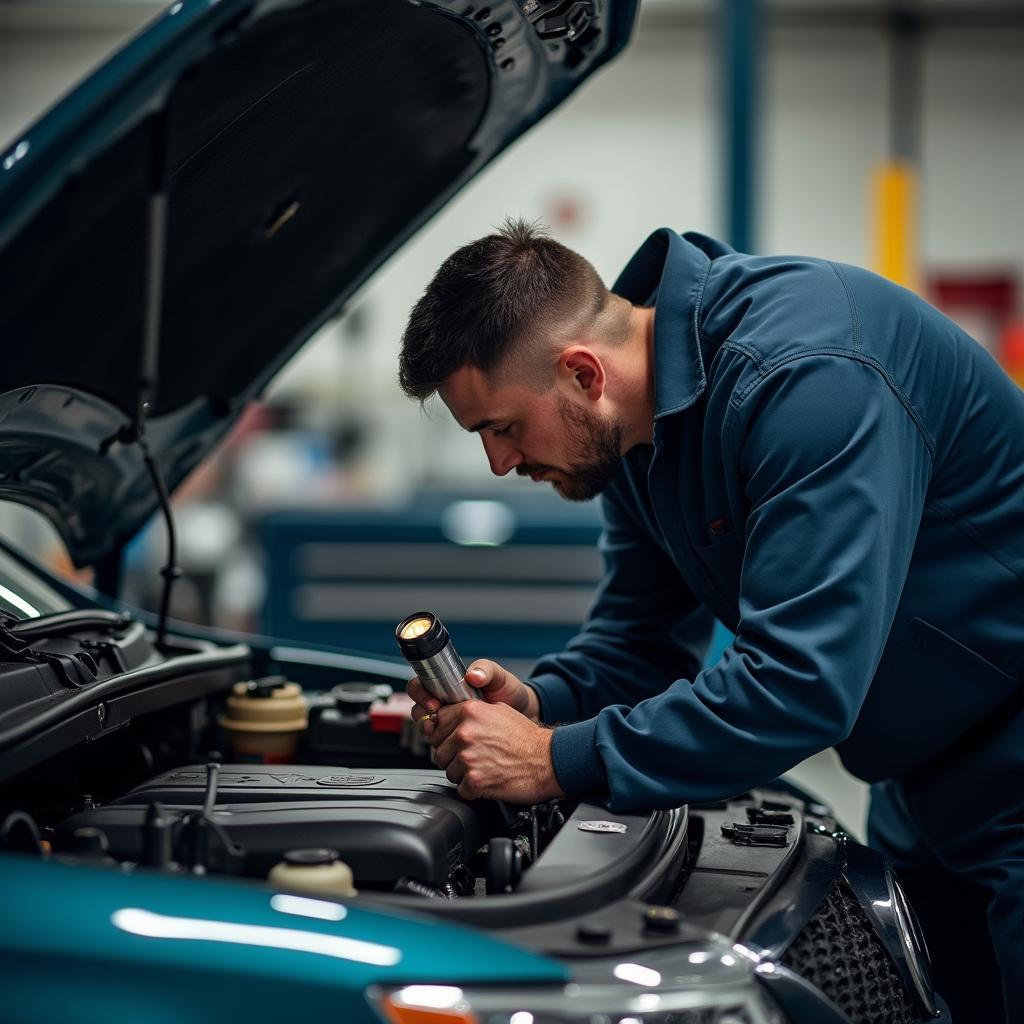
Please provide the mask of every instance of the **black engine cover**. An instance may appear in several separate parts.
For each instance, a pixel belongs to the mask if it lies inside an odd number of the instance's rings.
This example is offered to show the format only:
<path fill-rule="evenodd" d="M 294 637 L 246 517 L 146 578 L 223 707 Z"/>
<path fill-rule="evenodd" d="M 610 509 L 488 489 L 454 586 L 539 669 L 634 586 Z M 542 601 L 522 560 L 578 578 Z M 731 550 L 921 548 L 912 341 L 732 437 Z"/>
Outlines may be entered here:
<path fill-rule="evenodd" d="M 441 771 L 417 769 L 365 772 L 317 766 L 228 765 L 222 766 L 212 818 L 246 852 L 244 873 L 263 877 L 287 850 L 308 847 L 334 847 L 352 868 L 357 887 L 389 888 L 404 875 L 438 887 L 487 840 L 482 813 L 488 808 L 463 802 Z M 105 832 L 113 858 L 137 862 L 143 851 L 143 825 L 149 803 L 159 801 L 174 824 L 177 851 L 183 843 L 183 818 L 201 809 L 208 775 L 205 766 L 187 766 L 159 775 L 108 806 L 83 811 L 65 822 L 59 836 L 68 836 L 77 828 L 90 825 Z M 213 847 L 210 860 L 219 852 Z"/>

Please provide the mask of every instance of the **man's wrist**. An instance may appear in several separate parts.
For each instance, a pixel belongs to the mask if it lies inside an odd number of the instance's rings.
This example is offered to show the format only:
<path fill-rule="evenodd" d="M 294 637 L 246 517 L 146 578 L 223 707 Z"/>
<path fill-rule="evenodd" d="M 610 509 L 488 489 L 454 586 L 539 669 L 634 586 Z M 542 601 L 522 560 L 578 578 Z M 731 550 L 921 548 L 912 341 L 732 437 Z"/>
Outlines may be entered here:
<path fill-rule="evenodd" d="M 541 711 L 539 698 L 534 688 L 527 683 L 523 684 L 526 696 L 526 705 L 523 711 L 525 716 L 536 722 L 540 723 L 540 711 Z"/>

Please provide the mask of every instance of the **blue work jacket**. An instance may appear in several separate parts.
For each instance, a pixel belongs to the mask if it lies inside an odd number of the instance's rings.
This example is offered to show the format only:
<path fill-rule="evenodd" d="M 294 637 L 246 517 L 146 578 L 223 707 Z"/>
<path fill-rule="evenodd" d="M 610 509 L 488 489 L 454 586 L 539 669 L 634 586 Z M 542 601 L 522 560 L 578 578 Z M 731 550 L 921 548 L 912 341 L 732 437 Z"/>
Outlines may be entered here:
<path fill-rule="evenodd" d="M 707 237 L 660 229 L 634 255 L 612 290 L 639 305 L 655 304 L 654 357 L 656 411 L 652 444 L 632 448 L 616 481 L 603 493 L 605 575 L 584 625 L 564 651 L 541 660 L 529 681 L 540 697 L 542 721 L 556 724 L 551 752 L 556 776 L 568 795 L 603 794 L 614 811 L 721 799 L 765 782 L 833 744 L 850 770 L 868 782 L 923 771 L 981 721 L 1016 704 L 1024 679 L 1024 395 L 983 348 L 918 296 L 862 269 L 817 259 L 744 256 Z M 736 635 L 720 660 L 701 670 L 714 615 Z"/>

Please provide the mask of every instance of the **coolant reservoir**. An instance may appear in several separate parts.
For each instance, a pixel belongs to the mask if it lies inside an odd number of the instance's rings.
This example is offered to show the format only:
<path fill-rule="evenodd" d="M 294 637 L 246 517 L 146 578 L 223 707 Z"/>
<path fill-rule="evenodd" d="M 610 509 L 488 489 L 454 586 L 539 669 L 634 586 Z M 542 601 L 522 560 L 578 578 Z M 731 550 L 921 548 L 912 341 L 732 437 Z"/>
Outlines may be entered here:
<path fill-rule="evenodd" d="M 308 717 L 307 705 L 299 685 L 288 681 L 281 675 L 251 682 L 236 683 L 227 702 L 226 713 L 218 717 L 219 724 L 226 730 L 235 759 L 242 762 L 273 763 L 289 763 L 293 761 L 298 742 L 307 727 Z"/>
<path fill-rule="evenodd" d="M 284 855 L 284 859 L 273 867 L 268 876 L 269 884 L 278 890 L 332 899 L 354 897 L 357 893 L 353 884 L 353 875 L 349 866 L 341 860 L 338 851 L 327 848 L 314 848 L 288 851 Z"/>

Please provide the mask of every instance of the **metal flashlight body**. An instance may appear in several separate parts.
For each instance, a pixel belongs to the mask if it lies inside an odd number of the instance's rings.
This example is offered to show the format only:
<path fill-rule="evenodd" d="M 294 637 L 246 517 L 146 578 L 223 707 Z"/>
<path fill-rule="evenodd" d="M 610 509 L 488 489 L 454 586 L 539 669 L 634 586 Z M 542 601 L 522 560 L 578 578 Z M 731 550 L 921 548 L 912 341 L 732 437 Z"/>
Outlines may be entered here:
<path fill-rule="evenodd" d="M 430 612 L 418 612 L 404 618 L 397 626 L 395 634 L 400 651 L 428 692 L 443 704 L 450 704 L 472 699 L 480 699 L 477 691 L 464 682 L 466 667 L 452 644 L 448 632 L 436 615 Z"/>

